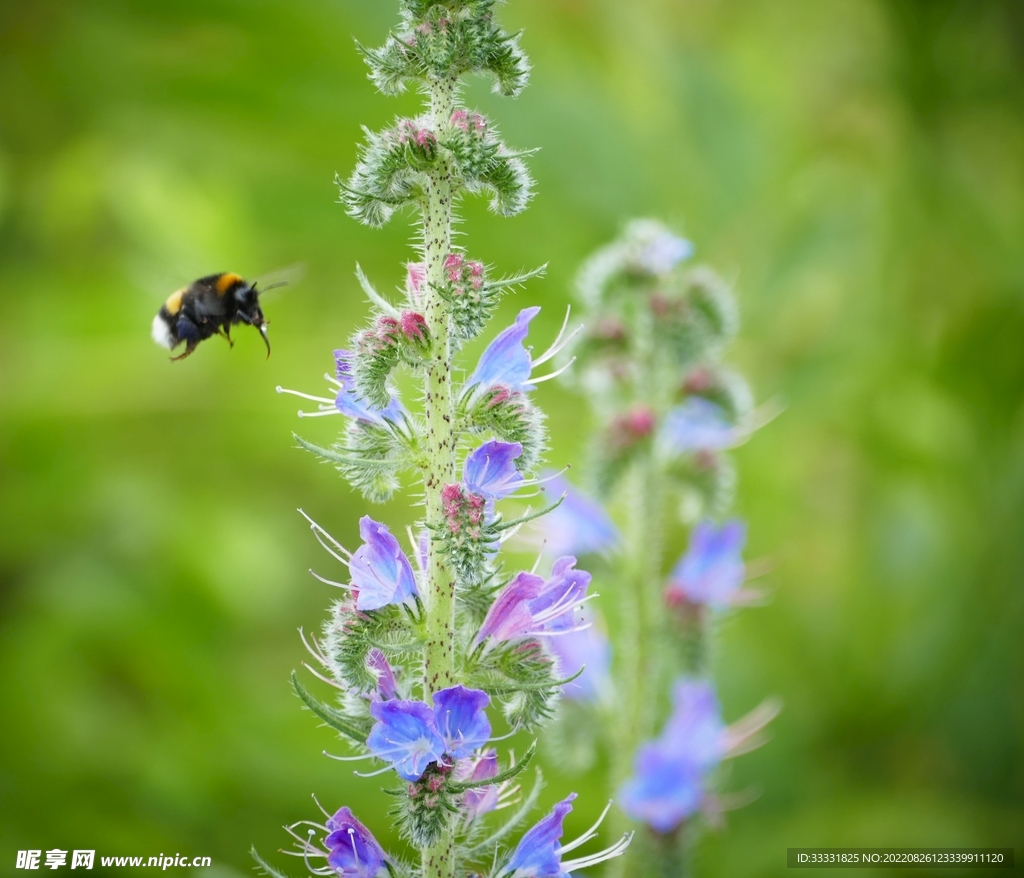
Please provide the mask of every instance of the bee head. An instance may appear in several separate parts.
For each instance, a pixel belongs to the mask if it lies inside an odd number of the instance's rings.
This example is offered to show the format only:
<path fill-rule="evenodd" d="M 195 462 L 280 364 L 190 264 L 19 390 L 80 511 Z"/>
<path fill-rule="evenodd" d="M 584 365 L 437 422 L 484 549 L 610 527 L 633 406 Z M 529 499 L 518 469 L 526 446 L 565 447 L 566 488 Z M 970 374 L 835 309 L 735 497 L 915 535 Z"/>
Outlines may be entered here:
<path fill-rule="evenodd" d="M 267 323 L 259 303 L 259 292 L 256 287 L 256 282 L 240 284 L 234 291 L 234 295 L 239 312 L 245 315 L 249 323 L 258 329 L 267 347 L 268 358 L 270 354 L 270 344 L 267 335 Z"/>

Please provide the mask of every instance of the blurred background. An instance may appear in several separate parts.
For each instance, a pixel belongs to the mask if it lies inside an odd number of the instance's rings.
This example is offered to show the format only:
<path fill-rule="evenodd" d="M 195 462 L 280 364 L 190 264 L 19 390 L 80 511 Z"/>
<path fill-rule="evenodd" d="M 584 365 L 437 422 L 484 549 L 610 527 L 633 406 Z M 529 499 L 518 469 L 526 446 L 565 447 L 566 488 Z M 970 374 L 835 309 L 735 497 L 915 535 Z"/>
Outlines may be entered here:
<path fill-rule="evenodd" d="M 550 261 L 549 274 L 503 305 L 502 321 L 528 302 L 547 306 L 532 335 L 538 345 L 557 330 L 578 263 L 633 215 L 663 217 L 695 241 L 699 257 L 735 280 L 745 321 L 731 361 L 750 376 L 758 399 L 779 398 L 787 411 L 739 451 L 739 511 L 750 519 L 750 556 L 770 559 L 772 602 L 724 621 L 717 666 L 727 720 L 774 693 L 786 703 L 768 746 L 734 763 L 729 789 L 761 793 L 697 852 L 702 876 L 783 875 L 786 847 L 809 845 L 1019 845 L 1024 841 L 1024 13 L 1019 0 L 515 0 L 501 11 L 508 28 L 524 28 L 534 81 L 519 101 L 502 101 L 474 82 L 469 102 L 493 114 L 510 144 L 543 148 L 532 162 L 539 193 L 527 213 L 507 221 L 468 201 L 463 212 L 470 254 L 510 271 Z M 305 572 L 335 573 L 295 509 L 301 506 L 350 545 L 366 506 L 334 473 L 294 446 L 291 431 L 328 443 L 339 421 L 295 421 L 296 400 L 274 394 L 276 384 L 320 393 L 332 353 L 361 321 L 365 306 L 352 274 L 357 260 L 383 291 L 402 283 L 411 216 L 377 232 L 357 226 L 335 202 L 334 172 L 349 173 L 362 126 L 381 127 L 419 102 L 376 95 L 352 41 L 379 44 L 397 13 L 381 0 L 5 0 L 0 11 L 0 599 L 0 858 L 9 869 L 18 848 L 90 848 L 105 854 L 208 854 L 218 876 L 250 875 L 249 843 L 270 854 L 287 842 L 280 825 L 316 815 L 311 792 L 332 809 L 348 803 L 386 839 L 386 802 L 346 767 L 319 754 L 340 747 L 291 694 L 287 676 L 305 657 L 295 629 L 316 629 L 334 595 Z M 176 365 L 148 337 L 151 318 L 169 292 L 204 273 L 231 270 L 250 278 L 297 262 L 307 266 L 302 282 L 265 299 L 274 354 L 267 362 L 257 333 L 239 328 L 234 350 L 214 339 Z M 536 395 L 551 416 L 555 465 L 573 460 L 586 441 L 584 403 L 548 383 Z M 583 829 L 604 801 L 595 784 L 548 769 L 547 802 L 575 787 L 586 794 L 567 831 Z M 372 514 L 398 527 L 411 519 L 404 500 Z"/>

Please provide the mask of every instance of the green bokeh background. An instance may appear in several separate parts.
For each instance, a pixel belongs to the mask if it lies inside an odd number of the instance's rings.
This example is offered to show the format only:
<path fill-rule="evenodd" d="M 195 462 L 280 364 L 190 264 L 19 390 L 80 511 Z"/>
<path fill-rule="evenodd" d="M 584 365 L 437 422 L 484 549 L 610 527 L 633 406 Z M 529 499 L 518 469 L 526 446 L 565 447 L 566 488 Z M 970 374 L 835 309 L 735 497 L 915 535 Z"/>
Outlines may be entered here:
<path fill-rule="evenodd" d="M 787 410 L 737 453 L 752 556 L 770 560 L 772 602 L 724 621 L 717 665 L 727 720 L 774 693 L 786 703 L 767 747 L 734 763 L 729 788 L 761 792 L 697 852 L 703 876 L 781 876 L 788 845 L 1018 845 L 1024 840 L 1024 6 L 1010 0 L 514 0 L 501 14 L 524 35 L 536 72 L 521 100 L 502 101 L 474 82 L 470 101 L 494 115 L 511 144 L 543 147 L 532 163 L 539 194 L 525 215 L 505 221 L 468 202 L 463 229 L 471 253 L 509 271 L 550 261 L 550 273 L 504 306 L 503 319 L 527 302 L 545 304 L 536 339 L 556 331 L 577 264 L 635 214 L 665 217 L 694 239 L 701 257 L 735 279 L 745 323 L 732 360 L 749 374 L 759 400 L 779 399 Z M 386 804 L 350 768 L 319 755 L 335 742 L 291 696 L 286 676 L 304 657 L 295 628 L 315 629 L 332 595 L 304 571 L 328 566 L 295 508 L 301 505 L 350 544 L 365 505 L 329 470 L 292 446 L 291 429 L 326 442 L 337 421 L 295 422 L 295 400 L 273 394 L 276 384 L 312 390 L 365 309 L 352 275 L 357 259 L 382 289 L 400 283 L 411 223 L 401 218 L 381 232 L 358 227 L 335 202 L 333 174 L 351 170 L 362 124 L 377 128 L 418 103 L 374 93 L 352 41 L 380 42 L 396 11 L 388 0 L 6 0 L 0 8 L 0 697 L 0 869 L 8 875 L 18 848 L 96 848 L 100 853 L 212 855 L 220 876 L 249 874 L 249 843 L 271 852 L 285 843 L 280 824 L 314 815 L 311 791 L 332 808 L 348 802 L 387 838 Z M 240 330 L 234 351 L 216 339 L 174 366 L 149 338 L 149 321 L 165 295 L 191 278 L 220 269 L 255 275 L 295 263 L 306 265 L 304 280 L 266 303 L 275 355 L 266 363 L 257 334 Z M 573 460 L 585 443 L 585 404 L 549 383 L 536 396 L 551 415 L 556 464 Z M 548 801 L 574 787 L 587 794 L 568 830 L 583 828 L 605 797 L 595 780 L 566 778 L 549 765 Z M 374 513 L 397 526 L 411 518 L 405 502 Z"/>

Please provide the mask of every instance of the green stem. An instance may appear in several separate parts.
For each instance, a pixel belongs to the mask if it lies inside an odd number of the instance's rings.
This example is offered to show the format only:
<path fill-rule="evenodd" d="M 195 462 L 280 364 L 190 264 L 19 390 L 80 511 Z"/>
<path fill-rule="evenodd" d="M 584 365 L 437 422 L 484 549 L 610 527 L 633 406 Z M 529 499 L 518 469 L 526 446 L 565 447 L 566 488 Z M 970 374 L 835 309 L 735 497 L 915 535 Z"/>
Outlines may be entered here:
<path fill-rule="evenodd" d="M 443 153 L 429 177 L 423 213 L 423 255 L 426 266 L 425 316 L 433 341 L 433 349 L 425 380 L 424 409 L 426 430 L 425 455 L 428 462 L 424 477 L 427 525 L 435 528 L 445 524 L 441 492 L 444 486 L 458 481 L 456 456 L 458 435 L 455 425 L 447 306 L 437 291 L 445 284 L 444 263 L 451 250 L 452 204 L 453 187 L 450 163 Z M 455 603 L 455 579 L 442 554 L 431 547 L 424 604 L 426 609 L 426 642 L 424 648 L 424 697 L 429 701 L 437 691 L 454 685 Z M 437 843 L 422 850 L 423 878 L 453 878 L 455 865 L 453 833 L 447 831 Z M 455 80 L 445 79 L 432 82 L 430 90 L 431 128 L 440 140 L 448 127 L 454 106 Z"/>
<path fill-rule="evenodd" d="M 647 445 L 634 461 L 627 476 L 626 522 L 621 568 L 620 634 L 615 647 L 619 657 L 618 690 L 626 701 L 619 716 L 612 765 L 613 789 L 618 789 L 631 774 L 634 757 L 641 744 L 654 737 L 662 717 L 668 685 L 664 657 L 666 621 L 663 588 L 665 485 L 666 477 L 652 443 Z M 637 314 L 635 348 L 639 368 L 634 386 L 633 402 L 651 407 L 660 419 L 671 405 L 671 397 L 662 378 L 664 371 L 659 359 L 652 313 Z M 634 844 L 632 850 L 609 865 L 610 878 L 638 873 L 643 844 Z M 630 828 L 623 816 L 621 830 Z"/>
<path fill-rule="evenodd" d="M 613 789 L 618 789 L 631 774 L 634 755 L 641 743 L 653 737 L 659 717 L 658 704 L 664 697 L 664 687 L 658 659 L 664 616 L 661 569 L 664 550 L 664 537 L 662 525 L 663 493 L 663 477 L 652 454 L 648 452 L 635 462 L 629 477 L 628 492 L 628 527 L 626 532 L 620 610 L 620 633 L 616 649 L 619 656 L 618 691 L 624 695 L 625 703 L 619 717 L 612 766 Z M 635 861 L 635 854 L 629 853 L 609 863 L 608 875 L 613 877 L 636 873 L 626 867 Z M 624 831 L 629 827 L 623 815 L 614 832 Z"/>

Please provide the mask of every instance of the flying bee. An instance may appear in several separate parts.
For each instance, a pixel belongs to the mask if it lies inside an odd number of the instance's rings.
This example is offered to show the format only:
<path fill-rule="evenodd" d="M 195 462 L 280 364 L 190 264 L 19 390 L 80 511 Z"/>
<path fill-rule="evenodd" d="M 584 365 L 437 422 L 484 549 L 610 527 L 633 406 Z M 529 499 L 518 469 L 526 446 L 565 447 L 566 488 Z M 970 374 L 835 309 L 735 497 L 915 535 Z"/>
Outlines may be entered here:
<path fill-rule="evenodd" d="M 172 294 L 160 309 L 152 324 L 152 337 L 160 345 L 172 350 L 182 343 L 187 344 L 184 352 L 170 359 L 180 360 L 192 354 L 199 343 L 215 335 L 223 335 L 233 347 L 229 328 L 240 323 L 256 327 L 265 342 L 269 358 L 270 346 L 266 331 L 268 324 L 259 305 L 259 295 L 269 289 L 283 284 L 274 284 L 258 291 L 256 282 L 249 283 L 237 274 L 220 273 L 203 277 Z"/>

